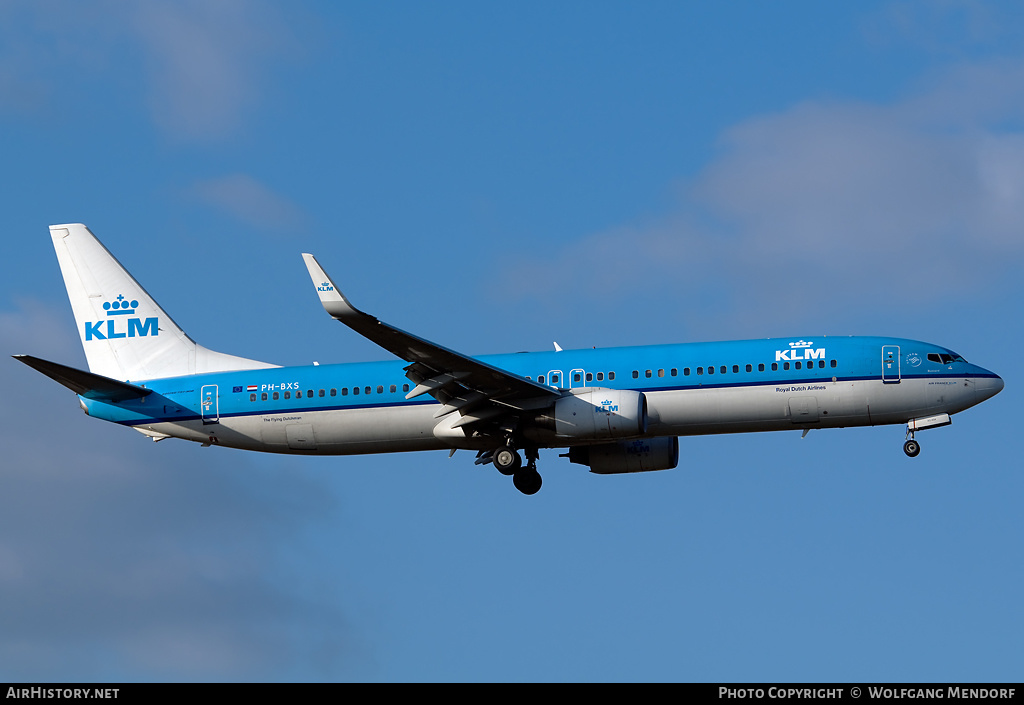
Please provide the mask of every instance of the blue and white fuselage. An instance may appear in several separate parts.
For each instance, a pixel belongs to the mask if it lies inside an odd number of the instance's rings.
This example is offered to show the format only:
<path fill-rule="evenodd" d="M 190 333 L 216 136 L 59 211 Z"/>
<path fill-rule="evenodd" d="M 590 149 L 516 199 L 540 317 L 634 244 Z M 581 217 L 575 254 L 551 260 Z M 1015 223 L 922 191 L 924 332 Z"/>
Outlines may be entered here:
<path fill-rule="evenodd" d="M 908 424 L 907 455 L 918 455 L 914 431 L 950 424 L 950 416 L 990 398 L 1004 387 L 1000 377 L 941 346 L 899 338 L 810 336 L 739 341 L 524 353 L 468 357 L 391 326 L 351 306 L 312 256 L 303 255 L 321 301 L 329 314 L 402 359 L 393 361 L 283 368 L 207 350 L 191 341 L 83 225 L 52 226 L 51 231 L 91 369 L 88 373 L 26 356 L 19 358 L 76 391 L 88 415 L 131 427 L 157 440 L 174 437 L 211 445 L 269 452 L 334 455 L 464 448 L 478 451 L 478 463 L 491 462 L 527 494 L 540 488 L 536 462 L 538 448 L 569 448 L 568 458 L 600 474 L 665 469 L 678 463 L 678 436 L 894 424 Z"/>
<path fill-rule="evenodd" d="M 673 436 L 908 423 L 911 419 L 957 413 L 991 397 L 1004 386 L 1000 377 L 943 347 L 899 338 L 807 336 L 803 337 L 482 356 L 478 359 L 528 379 L 542 380 L 569 393 L 591 388 L 636 391 L 647 398 L 649 420 L 644 437 Z M 155 393 L 139 400 L 111 403 L 82 399 L 89 415 L 149 432 L 243 449 L 290 453 L 343 454 L 446 449 L 460 445 L 434 435 L 440 404 L 432 398 L 405 399 L 411 387 L 399 360 L 217 373 L 153 380 L 144 385 Z M 809 341 L 828 357 L 789 359 L 791 342 Z M 312 433 L 290 439 L 286 431 L 292 425 L 309 425 Z M 892 374 L 883 380 L 886 349 L 895 350 Z M 590 443 L 588 439 L 565 438 L 554 447 Z"/>

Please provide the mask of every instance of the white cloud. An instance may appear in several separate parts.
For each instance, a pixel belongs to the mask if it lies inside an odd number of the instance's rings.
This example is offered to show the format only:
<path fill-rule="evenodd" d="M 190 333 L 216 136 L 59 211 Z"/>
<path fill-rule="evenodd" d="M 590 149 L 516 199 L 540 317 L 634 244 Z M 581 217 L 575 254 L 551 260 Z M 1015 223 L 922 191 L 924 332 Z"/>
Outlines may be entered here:
<path fill-rule="evenodd" d="M 268 187 L 246 174 L 238 173 L 198 182 L 188 189 L 188 195 L 205 204 L 227 213 L 241 221 L 260 228 L 275 230 L 294 228 L 301 224 L 304 219 L 301 209 L 286 198 L 274 192 Z"/>
<path fill-rule="evenodd" d="M 957 68 L 923 93 L 891 105 L 808 101 L 778 114 L 755 117 L 724 131 L 718 156 L 681 190 L 678 211 L 653 224 L 594 234 L 566 246 L 538 275 L 536 262 L 524 263 L 510 271 L 505 290 L 560 301 L 586 292 L 589 301 L 640 303 L 643 299 L 686 302 L 684 318 L 696 320 L 725 311 L 743 320 L 798 320 L 855 301 L 860 308 L 886 302 L 908 302 L 926 295 L 959 296 L 1011 270 L 1024 254 L 1024 113 L 1024 66 L 1005 63 Z M 523 290 L 511 283 L 523 280 L 530 269 L 531 288 Z M 717 302 L 699 306 L 713 292 Z"/>
<path fill-rule="evenodd" d="M 257 107 L 266 90 L 271 66 L 296 48 L 285 17 L 274 7 L 258 0 L 184 1 L 171 3 L 123 3 L 106 0 L 82 5 L 42 1 L 0 3 L 0 110 L 18 114 L 41 114 L 53 109 L 52 101 L 75 94 L 70 86 L 97 94 L 113 89 L 118 97 L 105 101 L 116 105 L 123 95 L 147 105 L 155 125 L 166 134 L 178 140 L 205 141 L 221 139 L 243 127 L 248 113 Z"/>
<path fill-rule="evenodd" d="M 237 127 L 259 94 L 261 74 L 269 58 L 281 50 L 286 42 L 279 19 L 272 16 L 265 4 L 240 0 L 223 0 L 216 3 L 197 1 L 174 3 L 144 3 L 132 6 L 131 28 L 144 51 L 150 70 L 150 102 L 155 121 L 169 133 L 182 138 L 221 137 Z"/>

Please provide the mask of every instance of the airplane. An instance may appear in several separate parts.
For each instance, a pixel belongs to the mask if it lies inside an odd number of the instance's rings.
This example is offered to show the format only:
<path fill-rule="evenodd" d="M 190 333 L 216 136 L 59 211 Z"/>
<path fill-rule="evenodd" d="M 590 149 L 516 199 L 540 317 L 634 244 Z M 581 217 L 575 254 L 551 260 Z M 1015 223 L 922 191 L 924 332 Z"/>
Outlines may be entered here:
<path fill-rule="evenodd" d="M 90 370 L 86 371 L 27 355 L 13 356 L 76 393 L 85 414 L 131 428 L 157 441 L 175 437 L 211 446 L 303 455 L 340 455 L 438 450 L 476 450 L 476 465 L 491 464 L 527 496 L 536 493 L 543 483 L 536 466 L 540 449 L 565 449 L 563 456 L 599 475 L 675 469 L 679 459 L 679 436 L 795 430 L 906 424 L 904 451 L 911 458 L 921 451 L 915 432 L 950 425 L 952 416 L 1001 392 L 1003 379 L 944 347 L 901 338 L 816 336 L 576 350 L 468 356 L 396 328 L 353 306 L 311 253 L 301 255 L 326 313 L 398 358 L 390 361 L 284 367 L 210 350 L 191 340 L 84 224 L 50 225 L 50 232 Z"/>

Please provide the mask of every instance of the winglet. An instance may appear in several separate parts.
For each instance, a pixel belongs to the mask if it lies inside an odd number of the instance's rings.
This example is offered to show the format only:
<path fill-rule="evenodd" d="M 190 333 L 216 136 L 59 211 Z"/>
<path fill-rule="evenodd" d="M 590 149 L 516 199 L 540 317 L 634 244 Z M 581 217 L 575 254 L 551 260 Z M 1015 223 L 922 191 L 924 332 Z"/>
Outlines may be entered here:
<path fill-rule="evenodd" d="M 361 315 L 365 315 L 351 304 L 330 278 L 312 254 L 303 252 L 302 256 L 321 302 L 328 314 L 337 319 Z"/>

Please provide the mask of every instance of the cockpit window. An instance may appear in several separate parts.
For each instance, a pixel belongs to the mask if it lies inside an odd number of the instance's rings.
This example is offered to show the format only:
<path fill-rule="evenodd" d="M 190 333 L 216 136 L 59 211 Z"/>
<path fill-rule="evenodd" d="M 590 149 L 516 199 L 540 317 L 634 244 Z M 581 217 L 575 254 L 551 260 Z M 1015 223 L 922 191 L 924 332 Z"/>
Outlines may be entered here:
<path fill-rule="evenodd" d="M 927 357 L 929 361 L 945 364 L 949 364 L 955 362 L 966 362 L 963 357 L 954 353 L 950 354 L 942 353 L 943 354 L 933 353 L 929 353 Z"/>

